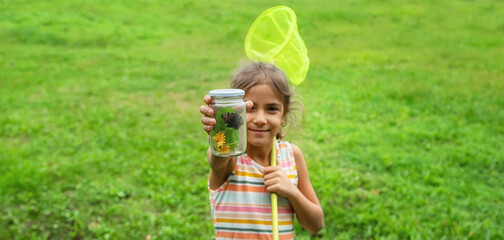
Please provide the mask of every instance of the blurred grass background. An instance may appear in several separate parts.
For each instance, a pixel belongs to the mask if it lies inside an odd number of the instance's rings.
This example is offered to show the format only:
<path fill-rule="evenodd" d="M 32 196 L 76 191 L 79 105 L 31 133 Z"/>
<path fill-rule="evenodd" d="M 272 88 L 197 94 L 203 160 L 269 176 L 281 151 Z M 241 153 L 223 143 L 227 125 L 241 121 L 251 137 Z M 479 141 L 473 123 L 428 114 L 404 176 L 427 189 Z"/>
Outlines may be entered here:
<path fill-rule="evenodd" d="M 200 122 L 199 107 L 205 94 L 211 89 L 228 87 L 231 73 L 245 57 L 243 45 L 248 27 L 263 10 L 281 3 L 296 10 L 300 32 L 309 50 L 311 67 L 306 80 L 296 91 L 305 106 L 305 123 L 286 138 L 303 148 L 313 184 L 325 211 L 325 227 L 322 232 L 325 239 L 504 239 L 504 174 L 504 1 L 477 1 L 348 0 L 340 1 L 199 1 L 183 0 L 161 1 L 0 1 L 0 239 L 212 239 L 212 229 L 206 183 L 208 171 L 205 154 L 208 142 Z M 308 233 L 296 224 L 296 236 L 300 239 L 310 238 Z"/>

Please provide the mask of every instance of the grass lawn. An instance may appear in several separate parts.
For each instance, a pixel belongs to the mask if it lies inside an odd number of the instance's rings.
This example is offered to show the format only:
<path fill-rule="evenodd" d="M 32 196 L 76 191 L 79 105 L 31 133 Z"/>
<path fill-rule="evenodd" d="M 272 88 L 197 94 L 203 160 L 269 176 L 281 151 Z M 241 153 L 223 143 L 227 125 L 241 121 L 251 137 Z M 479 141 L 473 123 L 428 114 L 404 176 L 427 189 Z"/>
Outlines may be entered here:
<path fill-rule="evenodd" d="M 305 106 L 304 122 L 286 137 L 303 150 L 310 172 L 311 179 L 325 212 L 324 239 L 504 239 L 504 1 L 486 1 L 404 1 L 394 0 L 372 1 L 355 0 L 333 1 L 218 1 L 186 0 L 88 1 L 0 1 L 0 239 L 212 239 L 212 231 L 206 179 L 209 169 L 206 159 L 207 138 L 200 122 L 199 107 L 205 94 L 212 89 L 228 87 L 231 73 L 245 57 L 243 43 L 248 28 L 257 15 L 271 6 L 282 4 L 292 7 L 297 13 L 299 30 L 309 50 L 311 65 L 306 81 L 295 90 Z M 311 235 L 296 224 L 296 237 L 304 240 Z"/>

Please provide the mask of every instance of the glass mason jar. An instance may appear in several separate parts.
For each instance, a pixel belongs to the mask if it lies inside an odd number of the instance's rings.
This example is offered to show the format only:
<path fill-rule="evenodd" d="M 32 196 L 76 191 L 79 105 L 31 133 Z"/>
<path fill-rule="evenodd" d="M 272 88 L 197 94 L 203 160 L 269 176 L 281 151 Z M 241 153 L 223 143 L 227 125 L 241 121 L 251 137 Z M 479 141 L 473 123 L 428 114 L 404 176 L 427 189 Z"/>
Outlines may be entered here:
<path fill-rule="evenodd" d="M 214 110 L 214 118 L 216 119 L 216 123 L 210 133 L 210 144 L 212 151 L 215 156 L 224 157 L 238 156 L 244 153 L 247 145 L 246 120 L 246 108 L 243 99 L 245 92 L 240 89 L 217 89 L 209 92 L 209 95 L 213 98 L 209 106 Z"/>

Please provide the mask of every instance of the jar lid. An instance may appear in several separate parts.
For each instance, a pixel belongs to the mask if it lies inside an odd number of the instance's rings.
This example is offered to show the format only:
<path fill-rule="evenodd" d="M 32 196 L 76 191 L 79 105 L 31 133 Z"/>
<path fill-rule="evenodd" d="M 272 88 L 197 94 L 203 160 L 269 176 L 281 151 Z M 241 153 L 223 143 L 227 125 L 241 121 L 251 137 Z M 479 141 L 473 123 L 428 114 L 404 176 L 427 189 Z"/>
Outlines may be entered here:
<path fill-rule="evenodd" d="M 245 92 L 244 90 L 240 89 L 218 89 L 214 90 L 211 90 L 209 93 L 210 96 L 215 97 L 229 97 L 244 96 Z"/>

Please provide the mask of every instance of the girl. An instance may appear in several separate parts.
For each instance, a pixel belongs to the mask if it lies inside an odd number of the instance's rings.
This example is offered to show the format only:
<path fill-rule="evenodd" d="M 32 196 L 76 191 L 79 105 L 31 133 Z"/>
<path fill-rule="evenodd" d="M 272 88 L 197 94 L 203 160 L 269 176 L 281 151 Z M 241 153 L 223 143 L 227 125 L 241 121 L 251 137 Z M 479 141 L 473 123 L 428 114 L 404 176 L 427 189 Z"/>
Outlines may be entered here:
<path fill-rule="evenodd" d="M 289 119 L 288 115 L 291 111 L 291 98 L 293 94 L 289 87 L 287 78 L 283 72 L 272 64 L 260 62 L 253 62 L 240 69 L 234 76 L 230 87 L 245 90 L 244 100 L 247 108 L 246 118 L 247 138 L 247 146 L 246 153 L 238 157 L 223 158 L 214 156 L 209 147 L 207 155 L 210 168 L 210 172 L 208 181 L 211 207 L 216 239 L 272 239 L 271 204 L 270 193 L 275 192 L 278 196 L 279 239 L 294 239 L 293 231 L 294 213 L 302 226 L 313 234 L 317 233 L 323 226 L 324 221 L 323 212 L 309 178 L 308 171 L 302 152 L 297 146 L 286 141 L 277 140 L 276 144 L 277 154 L 277 167 L 270 166 L 270 153 L 275 135 L 279 140 L 283 137 L 281 129 Z M 208 105 L 212 98 L 208 95 L 203 98 L 206 105 L 202 105 L 199 110 L 203 114 L 202 121 L 205 130 L 208 134 L 216 122 L 213 116 L 214 112 Z"/>

